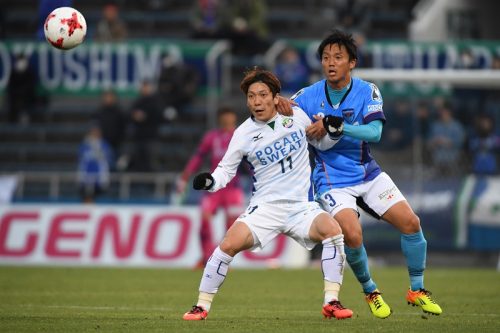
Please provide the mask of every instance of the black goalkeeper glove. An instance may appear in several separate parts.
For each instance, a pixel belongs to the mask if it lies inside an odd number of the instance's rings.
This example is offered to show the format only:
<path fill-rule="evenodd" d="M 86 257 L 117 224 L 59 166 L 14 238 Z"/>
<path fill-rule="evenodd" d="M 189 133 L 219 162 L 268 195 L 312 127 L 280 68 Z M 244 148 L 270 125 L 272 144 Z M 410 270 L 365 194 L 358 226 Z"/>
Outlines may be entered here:
<path fill-rule="evenodd" d="M 338 139 L 343 133 L 344 123 L 344 119 L 341 117 L 334 116 L 330 115 L 327 115 L 322 119 L 323 123 L 323 125 L 329 136 L 335 139 Z"/>
<path fill-rule="evenodd" d="M 195 176 L 193 182 L 193 189 L 198 190 L 209 190 L 214 184 L 214 180 L 211 174 L 206 172 L 205 173 L 201 173 Z"/>

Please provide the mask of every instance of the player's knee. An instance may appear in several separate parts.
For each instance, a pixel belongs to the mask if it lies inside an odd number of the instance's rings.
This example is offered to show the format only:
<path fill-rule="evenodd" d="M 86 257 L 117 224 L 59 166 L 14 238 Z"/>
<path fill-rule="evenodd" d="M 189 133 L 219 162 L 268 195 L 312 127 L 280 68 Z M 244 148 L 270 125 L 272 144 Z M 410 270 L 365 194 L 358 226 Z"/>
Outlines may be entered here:
<path fill-rule="evenodd" d="M 329 238 L 336 236 L 342 233 L 342 231 L 337 221 L 333 219 L 326 213 L 322 214 L 314 220 L 309 232 L 309 237 L 313 240 L 318 241 L 322 241 Z"/>
<path fill-rule="evenodd" d="M 354 232 L 347 232 L 347 234 L 344 230 L 344 241 L 347 246 L 351 248 L 358 248 L 362 245 L 363 241 L 362 233 L 360 232 L 352 231 Z"/>
<path fill-rule="evenodd" d="M 412 213 L 409 217 L 407 223 L 404 225 L 406 225 L 404 233 L 411 234 L 418 232 L 421 229 L 420 224 L 420 220 L 418 216 L 416 214 Z"/>
<path fill-rule="evenodd" d="M 332 230 L 333 234 L 332 236 L 336 236 L 337 235 L 342 234 L 342 231 L 339 225 L 337 223 Z"/>
<path fill-rule="evenodd" d="M 239 239 L 232 237 L 227 237 L 227 235 L 219 245 L 219 248 L 225 253 L 229 255 L 234 257 L 237 254 L 243 250 L 249 247 L 242 243 Z"/>
<path fill-rule="evenodd" d="M 234 257 L 239 251 L 237 251 L 235 246 L 234 242 L 231 241 L 225 238 L 219 245 L 219 247 L 221 250 L 223 252 L 229 255 Z"/>
<path fill-rule="evenodd" d="M 338 223 L 333 221 L 330 223 L 329 224 L 329 228 L 328 228 L 326 233 L 323 235 L 321 236 L 324 236 L 324 239 L 330 238 L 338 235 L 342 233 L 342 231 Z"/>

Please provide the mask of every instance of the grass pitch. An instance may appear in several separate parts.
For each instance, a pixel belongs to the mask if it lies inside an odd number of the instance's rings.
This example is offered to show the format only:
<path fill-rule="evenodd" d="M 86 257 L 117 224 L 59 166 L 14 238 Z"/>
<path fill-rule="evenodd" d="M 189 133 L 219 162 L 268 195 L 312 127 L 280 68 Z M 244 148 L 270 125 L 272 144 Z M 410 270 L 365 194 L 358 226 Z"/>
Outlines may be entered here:
<path fill-rule="evenodd" d="M 200 322 L 185 322 L 180 317 L 195 303 L 201 271 L 160 269 L 61 268 L 21 267 L 0 267 L 0 332 L 198 332 L 346 332 L 401 332 L 405 331 L 424 332 L 500 332 L 500 273 L 482 269 L 428 269 L 426 273 L 426 287 L 433 291 L 444 312 L 442 316 L 424 316 L 421 310 L 407 305 L 404 297 L 408 282 L 405 268 L 385 268 L 373 269 L 373 275 L 384 294 L 384 298 L 392 307 L 394 312 L 388 319 L 382 320 L 373 317 L 364 301 L 360 288 L 352 273 L 347 269 L 341 296 L 342 303 L 356 312 L 352 319 L 340 321 L 322 319 L 321 311 L 323 279 L 319 269 L 291 270 L 231 270 L 213 305 L 208 320 Z"/>

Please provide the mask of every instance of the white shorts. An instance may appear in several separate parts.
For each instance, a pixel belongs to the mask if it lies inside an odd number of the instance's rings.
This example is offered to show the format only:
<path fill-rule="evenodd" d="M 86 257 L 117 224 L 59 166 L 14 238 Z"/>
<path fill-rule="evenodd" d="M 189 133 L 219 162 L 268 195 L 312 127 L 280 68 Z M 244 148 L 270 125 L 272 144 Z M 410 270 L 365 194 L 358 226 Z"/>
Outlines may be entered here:
<path fill-rule="evenodd" d="M 361 198 L 368 207 L 378 215 L 381 216 L 395 204 L 406 199 L 389 176 L 384 171 L 373 180 L 361 184 L 343 188 L 336 188 L 321 194 L 318 200 L 322 208 L 334 216 L 343 209 L 350 208 L 359 213 L 357 205 L 357 198 Z"/>
<path fill-rule="evenodd" d="M 267 203 L 261 203 L 257 205 L 250 205 L 243 214 L 241 214 L 235 221 L 243 222 L 249 227 L 254 237 L 254 245 L 251 249 L 262 249 L 272 240 L 280 234 L 284 234 L 292 238 L 304 247 L 310 250 L 317 244 L 309 238 L 309 232 L 313 221 L 319 214 L 324 213 L 317 202 L 296 202 L 284 200 Z"/>

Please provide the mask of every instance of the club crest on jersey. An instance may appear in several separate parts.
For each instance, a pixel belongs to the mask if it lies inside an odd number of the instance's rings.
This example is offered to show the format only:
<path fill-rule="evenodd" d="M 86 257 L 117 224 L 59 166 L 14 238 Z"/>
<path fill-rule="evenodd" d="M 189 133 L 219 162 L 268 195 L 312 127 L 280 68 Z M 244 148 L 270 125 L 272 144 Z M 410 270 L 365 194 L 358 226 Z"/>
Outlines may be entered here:
<path fill-rule="evenodd" d="M 322 109 L 324 109 L 325 105 L 324 101 L 322 101 L 320 107 Z"/>
<path fill-rule="evenodd" d="M 381 94 L 378 88 L 375 84 L 371 83 L 370 85 L 372 92 L 371 91 L 371 96 L 373 101 L 381 102 L 382 100 Z"/>
<path fill-rule="evenodd" d="M 293 125 L 293 120 L 292 118 L 284 117 L 282 123 L 283 127 L 287 128 L 291 128 Z"/>
<path fill-rule="evenodd" d="M 344 120 L 348 122 L 348 123 L 352 123 L 354 120 L 354 109 L 350 108 L 348 109 L 344 109 L 343 108 L 342 113 Z"/>

